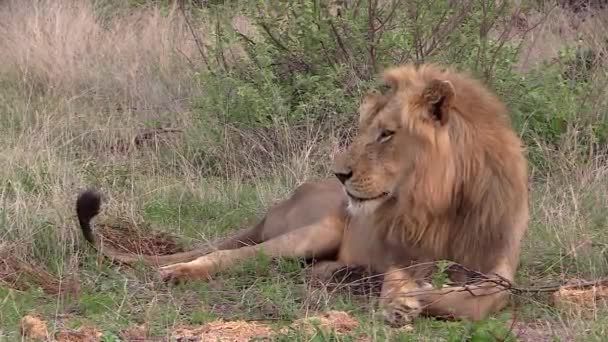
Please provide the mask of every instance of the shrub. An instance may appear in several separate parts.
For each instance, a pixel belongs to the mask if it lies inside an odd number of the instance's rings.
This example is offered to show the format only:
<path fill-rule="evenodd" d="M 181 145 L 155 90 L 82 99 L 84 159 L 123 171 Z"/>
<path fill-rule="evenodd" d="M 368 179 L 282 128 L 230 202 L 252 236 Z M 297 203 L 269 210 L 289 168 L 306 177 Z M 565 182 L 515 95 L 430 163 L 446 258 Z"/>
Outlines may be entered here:
<path fill-rule="evenodd" d="M 361 1 L 342 6 L 322 5 L 315 0 L 282 3 L 258 1 L 256 7 L 215 6 L 209 9 L 218 17 L 215 33 L 219 43 L 209 51 L 214 62 L 201 76 L 203 83 L 208 85 L 208 91 L 200 103 L 199 112 L 206 119 L 211 115 L 221 118 L 221 122 L 252 127 L 267 127 L 275 122 L 329 124 L 341 131 L 350 130 L 361 94 L 370 87 L 376 86 L 375 77 L 386 66 L 404 63 L 440 62 L 471 71 L 481 78 L 503 98 L 510 108 L 514 125 L 531 149 L 530 161 L 537 167 L 546 167 L 546 154 L 536 149 L 560 149 L 566 139 L 574 139 L 575 155 L 588 155 L 589 149 L 602 149 L 606 142 L 605 102 L 601 94 L 605 89 L 606 74 L 602 70 L 601 60 L 605 57 L 605 47 L 590 49 L 562 49 L 559 57 L 525 73 L 514 71 L 522 47 L 518 44 L 527 30 L 516 30 L 522 18 L 522 8 L 516 8 L 509 2 L 464 1 L 460 2 L 418 1 L 404 3 L 400 1 Z M 235 12 L 250 18 L 258 30 L 252 35 L 236 31 L 224 18 Z M 226 46 L 242 45 L 247 56 L 242 62 L 229 66 L 224 55 Z"/>
<path fill-rule="evenodd" d="M 426 61 L 443 62 L 466 67 L 489 79 L 491 74 L 509 72 L 516 52 L 502 41 L 489 38 L 489 32 L 510 17 L 506 5 L 482 4 L 475 2 L 436 2 L 416 1 L 414 5 L 405 5 L 400 1 L 386 2 L 381 6 L 377 1 L 364 1 L 339 8 L 321 5 L 316 1 L 303 1 L 282 3 L 258 1 L 255 8 L 240 8 L 230 5 L 213 6 L 208 10 L 216 15 L 215 35 L 218 41 L 208 51 L 211 65 L 200 77 L 208 92 L 200 101 L 199 109 L 205 118 L 210 114 L 226 122 L 258 126 L 266 126 L 278 120 L 296 123 L 304 121 L 325 122 L 329 120 L 342 126 L 351 121 L 362 92 L 374 84 L 378 72 L 386 66 L 408 62 L 422 63 Z M 255 22 L 258 34 L 250 36 L 235 30 L 226 19 L 236 12 L 245 15 Z M 227 46 L 242 45 L 247 57 L 232 65 L 226 61 Z"/>

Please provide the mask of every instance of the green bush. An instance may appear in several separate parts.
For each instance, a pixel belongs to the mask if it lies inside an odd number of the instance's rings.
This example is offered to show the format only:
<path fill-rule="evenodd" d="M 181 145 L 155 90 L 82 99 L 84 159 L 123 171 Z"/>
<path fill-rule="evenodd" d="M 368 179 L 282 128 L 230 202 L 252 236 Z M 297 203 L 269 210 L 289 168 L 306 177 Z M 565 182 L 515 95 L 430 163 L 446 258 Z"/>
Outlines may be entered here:
<path fill-rule="evenodd" d="M 435 62 L 452 65 L 471 72 L 482 79 L 501 96 L 510 108 L 514 125 L 529 147 L 540 143 L 558 147 L 562 139 L 574 127 L 590 134 L 579 134 L 581 145 L 605 143 L 607 125 L 596 109 L 593 117 L 584 118 L 583 113 L 594 112 L 584 96 L 593 90 L 588 53 L 565 50 L 556 63 L 546 63 L 529 72 L 519 73 L 514 70 L 519 54 L 518 43 L 499 33 L 512 24 L 511 12 L 506 3 L 498 7 L 494 2 L 444 2 L 440 1 L 388 2 L 382 7 L 374 1 L 362 1 L 335 11 L 313 0 L 291 2 L 256 1 L 254 5 L 212 5 L 202 10 L 216 18 L 213 25 L 216 42 L 207 48 L 207 69 L 199 74 L 207 92 L 198 102 L 199 129 L 209 130 L 213 123 L 237 125 L 249 128 L 270 128 L 278 122 L 294 125 L 328 124 L 341 130 L 351 129 L 362 92 L 377 85 L 376 78 L 383 68 L 397 64 Z M 229 21 L 237 12 L 252 19 L 259 34 L 251 37 L 235 31 Z M 238 61 L 228 61 L 226 46 L 243 46 L 246 55 Z M 543 154 L 532 152 L 531 161 L 538 167 L 545 163 Z M 226 138 L 219 128 L 211 134 L 220 141 Z"/>
<path fill-rule="evenodd" d="M 266 126 L 278 120 L 292 123 L 330 120 L 340 124 L 350 123 L 362 92 L 374 85 L 378 74 L 384 67 L 407 62 L 421 63 L 426 61 L 448 63 L 466 67 L 484 75 L 491 75 L 495 66 L 509 71 L 514 59 L 514 50 L 498 42 L 490 41 L 485 31 L 480 33 L 481 22 L 496 21 L 507 13 L 506 8 L 482 8 L 489 5 L 417 1 L 415 13 L 398 2 L 389 2 L 384 7 L 371 5 L 365 1 L 356 6 L 341 9 L 339 15 L 332 14 L 327 6 L 320 5 L 318 1 L 271 2 L 258 1 L 256 7 L 242 8 L 226 5 L 212 7 L 209 11 L 217 16 L 215 34 L 217 40 L 208 57 L 209 68 L 201 74 L 201 80 L 208 91 L 198 104 L 203 118 L 213 115 L 225 122 Z M 255 21 L 262 38 L 248 37 L 234 31 L 227 20 L 234 13 L 239 11 Z M 235 43 L 245 47 L 248 62 L 231 65 L 226 61 L 225 47 Z"/>
<path fill-rule="evenodd" d="M 546 156 L 538 151 L 536 147 L 549 148 L 555 150 L 567 148 L 576 155 L 585 157 L 591 145 L 602 146 L 606 144 L 608 123 L 605 110 L 591 99 L 603 98 L 598 92 L 602 91 L 591 78 L 589 64 L 585 62 L 581 63 L 581 52 L 577 50 L 565 49 L 556 61 L 544 63 L 534 69 L 519 75 L 514 73 L 501 77 L 499 86 L 501 94 L 507 101 L 512 114 L 514 126 L 520 133 L 531 152 L 529 156 L 533 165 L 542 168 L 548 166 Z M 576 134 L 574 144 L 564 144 L 564 139 L 571 138 L 571 134 Z"/>

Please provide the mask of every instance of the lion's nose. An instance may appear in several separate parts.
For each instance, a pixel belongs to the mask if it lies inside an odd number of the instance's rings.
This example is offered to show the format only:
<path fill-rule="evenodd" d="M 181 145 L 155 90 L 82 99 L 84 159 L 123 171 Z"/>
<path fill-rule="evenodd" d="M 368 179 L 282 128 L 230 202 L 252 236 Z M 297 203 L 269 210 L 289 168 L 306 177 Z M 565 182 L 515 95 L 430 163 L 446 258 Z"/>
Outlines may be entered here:
<path fill-rule="evenodd" d="M 334 173 L 335 175 L 340 181 L 343 184 L 349 179 L 352 177 L 353 173 L 354 172 L 350 171 L 347 173 Z"/>

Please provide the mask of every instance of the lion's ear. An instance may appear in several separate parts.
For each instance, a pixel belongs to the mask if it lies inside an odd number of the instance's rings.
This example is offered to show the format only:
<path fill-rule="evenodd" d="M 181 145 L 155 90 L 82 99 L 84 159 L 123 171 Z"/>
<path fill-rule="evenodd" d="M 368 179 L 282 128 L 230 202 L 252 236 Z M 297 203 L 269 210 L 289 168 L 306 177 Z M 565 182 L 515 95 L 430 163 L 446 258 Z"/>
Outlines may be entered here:
<path fill-rule="evenodd" d="M 446 80 L 443 81 L 435 79 L 429 83 L 423 91 L 422 98 L 428 109 L 428 114 L 430 115 L 431 119 L 443 125 L 447 123 L 449 115 L 449 109 L 452 99 L 454 98 L 455 90 L 451 82 Z"/>

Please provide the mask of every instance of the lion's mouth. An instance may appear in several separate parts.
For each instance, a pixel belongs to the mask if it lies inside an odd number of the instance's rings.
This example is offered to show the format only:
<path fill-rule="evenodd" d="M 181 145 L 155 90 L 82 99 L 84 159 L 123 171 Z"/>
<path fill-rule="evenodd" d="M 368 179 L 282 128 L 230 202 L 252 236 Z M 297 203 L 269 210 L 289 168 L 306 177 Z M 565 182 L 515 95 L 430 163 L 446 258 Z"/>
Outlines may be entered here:
<path fill-rule="evenodd" d="M 383 192 L 380 194 L 376 196 L 368 197 L 365 198 L 357 196 L 354 195 L 347 190 L 346 192 L 349 197 L 353 200 L 360 202 L 362 202 L 374 200 L 379 199 L 388 195 L 390 193 L 386 192 Z"/>

